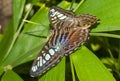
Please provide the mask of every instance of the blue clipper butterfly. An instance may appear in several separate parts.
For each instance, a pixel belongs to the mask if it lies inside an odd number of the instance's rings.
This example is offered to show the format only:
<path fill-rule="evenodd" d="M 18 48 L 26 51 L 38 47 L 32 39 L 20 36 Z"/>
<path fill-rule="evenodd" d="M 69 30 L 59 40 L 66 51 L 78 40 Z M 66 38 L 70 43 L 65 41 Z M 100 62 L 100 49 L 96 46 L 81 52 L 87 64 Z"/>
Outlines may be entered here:
<path fill-rule="evenodd" d="M 49 16 L 50 24 L 52 25 L 53 29 L 51 31 L 51 35 L 43 48 L 40 52 L 36 59 L 35 59 L 31 68 L 30 73 L 31 77 L 36 77 L 41 75 L 46 72 L 46 71 L 50 69 L 58 63 L 64 55 L 66 56 L 70 54 L 84 43 L 89 37 L 89 31 L 90 31 L 89 27 L 90 27 L 98 22 L 98 19 L 94 16 L 86 14 L 81 15 L 77 16 L 74 12 L 67 10 L 62 9 L 58 7 L 53 6 L 49 11 Z"/>

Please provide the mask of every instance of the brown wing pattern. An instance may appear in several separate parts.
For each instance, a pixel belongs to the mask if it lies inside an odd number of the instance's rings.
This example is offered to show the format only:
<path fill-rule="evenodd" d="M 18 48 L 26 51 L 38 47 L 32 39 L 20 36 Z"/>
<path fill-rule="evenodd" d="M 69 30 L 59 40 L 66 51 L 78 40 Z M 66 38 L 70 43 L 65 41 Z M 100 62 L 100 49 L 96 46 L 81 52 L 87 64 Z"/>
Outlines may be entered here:
<path fill-rule="evenodd" d="M 95 16 L 90 16 L 92 15 L 85 14 L 78 16 L 75 15 L 75 13 L 70 11 L 59 8 L 60 7 L 52 7 L 49 12 L 49 17 L 50 23 L 53 27 L 52 33 L 49 39 L 43 48 L 40 52 L 36 59 L 34 61 L 30 71 L 30 75 L 33 77 L 39 76 L 41 75 L 48 70 L 57 64 L 61 59 L 65 54 L 66 56 L 70 54 L 84 43 L 89 37 L 89 31 L 90 31 L 89 27 L 90 27 L 99 21 L 98 20 Z"/>

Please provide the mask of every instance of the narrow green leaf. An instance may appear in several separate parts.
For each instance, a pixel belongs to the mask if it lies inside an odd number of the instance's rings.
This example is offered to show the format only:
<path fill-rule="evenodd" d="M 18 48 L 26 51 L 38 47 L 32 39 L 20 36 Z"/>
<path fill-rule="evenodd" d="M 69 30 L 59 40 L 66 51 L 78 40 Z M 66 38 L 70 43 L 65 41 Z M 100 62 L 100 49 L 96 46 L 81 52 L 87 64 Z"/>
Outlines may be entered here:
<path fill-rule="evenodd" d="M 10 70 L 8 72 L 7 70 L 3 76 L 1 81 L 24 81 L 20 78 L 21 77 L 14 72 L 15 71 Z"/>
<path fill-rule="evenodd" d="M 112 75 L 107 69 L 100 61 L 95 55 L 84 46 L 83 46 L 79 49 L 81 50 L 76 51 L 73 55 L 72 53 L 72 60 L 75 67 L 76 72 L 78 77 L 80 81 L 115 81 L 114 77 Z"/>
<path fill-rule="evenodd" d="M 73 61 L 70 61 L 71 68 L 72 76 L 72 81 L 76 81 L 75 76 L 74 66 L 72 62 Z M 71 59 L 71 55 L 70 58 Z"/>
<path fill-rule="evenodd" d="M 96 36 L 100 36 L 107 37 L 116 38 L 120 39 L 120 35 L 113 34 L 105 33 L 92 33 L 89 35 Z"/>
<path fill-rule="evenodd" d="M 120 19 L 119 21 L 120 17 L 119 15 L 120 13 L 120 5 L 119 7 L 120 0 L 114 0 L 116 1 L 112 0 L 85 0 L 84 2 L 76 11 L 77 14 L 90 14 L 95 16 L 100 19 L 100 23 L 97 27 L 92 30 L 92 32 L 96 32 L 111 31 L 120 30 Z"/>
<path fill-rule="evenodd" d="M 15 32 L 18 28 L 18 26 L 21 19 L 24 7 L 25 3 L 25 0 L 13 0 L 13 23 L 14 23 L 13 25 Z"/>

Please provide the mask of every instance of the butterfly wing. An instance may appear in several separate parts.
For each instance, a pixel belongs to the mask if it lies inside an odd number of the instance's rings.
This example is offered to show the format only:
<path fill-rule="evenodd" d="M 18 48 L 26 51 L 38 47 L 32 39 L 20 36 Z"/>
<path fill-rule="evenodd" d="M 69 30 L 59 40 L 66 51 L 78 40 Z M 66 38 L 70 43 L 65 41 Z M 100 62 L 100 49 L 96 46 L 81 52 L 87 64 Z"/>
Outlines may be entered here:
<path fill-rule="evenodd" d="M 65 10 L 61 8 L 54 6 L 49 10 L 49 19 L 50 23 L 54 29 L 58 30 L 59 29 L 70 28 L 74 26 L 84 27 L 85 28 L 83 29 L 88 28 L 92 25 L 93 25 L 98 22 L 98 19 L 94 16 L 87 14 L 83 14 L 79 16 L 78 16 L 73 12 L 69 10 Z"/>
<path fill-rule="evenodd" d="M 64 41 L 60 41 L 62 45 L 64 50 L 65 50 L 65 53 L 64 53 L 66 56 L 70 54 L 79 47 L 86 41 L 87 41 L 87 40 L 89 37 L 89 31 L 90 31 L 89 27 L 90 27 L 98 22 L 97 18 L 94 16 L 89 15 L 87 14 L 83 14 L 85 15 L 80 15 L 80 16 L 75 18 L 75 22 L 73 26 L 72 27 L 68 27 L 67 32 L 64 28 L 63 30 L 63 34 L 66 34 L 62 36 L 65 36 L 65 40 Z"/>
<path fill-rule="evenodd" d="M 36 77 L 41 75 L 51 68 L 52 67 L 56 65 L 61 59 L 63 55 L 64 51 L 62 48 L 61 44 L 58 42 L 54 43 L 53 41 L 57 39 L 55 39 L 57 32 L 57 30 L 55 34 L 53 31 L 53 34 L 49 39 L 47 43 L 45 45 L 42 50 L 34 61 L 32 66 L 30 72 L 31 77 Z"/>
<path fill-rule="evenodd" d="M 67 10 L 65 10 L 55 6 L 51 7 L 51 8 L 49 12 L 49 17 L 50 23 L 54 29 L 59 29 L 64 28 L 69 26 L 66 25 L 70 24 L 72 25 L 73 23 L 74 25 L 74 17 L 76 16 L 74 12 Z M 67 22 L 67 23 L 66 24 L 66 22 Z M 61 27 L 61 25 L 62 25 L 62 26 Z"/>
<path fill-rule="evenodd" d="M 52 7 L 49 12 L 49 19 L 51 24 L 54 28 L 54 30 L 52 30 L 52 34 L 48 41 L 45 45 L 42 50 L 34 61 L 30 71 L 30 75 L 33 77 L 39 76 L 48 70 L 59 62 L 64 54 L 67 56 L 68 55 L 78 48 L 80 46 L 88 39 L 89 35 L 89 30 L 88 28 L 92 25 L 96 23 L 97 21 L 96 17 L 88 15 L 84 15 L 76 16 L 75 13 L 67 10 L 64 10 L 60 8 L 56 7 Z"/>
<path fill-rule="evenodd" d="M 93 25 L 100 22 L 99 21 L 95 16 L 94 16 L 87 14 L 83 14 L 81 15 L 77 18 L 76 19 L 78 23 L 77 24 L 78 26 L 84 29 L 87 29 Z"/>
<path fill-rule="evenodd" d="M 68 31 L 63 31 L 63 33 L 62 37 L 59 38 L 62 38 L 60 41 L 63 49 L 66 51 L 64 53 L 66 56 L 70 54 L 79 47 L 88 39 L 89 35 L 89 29 L 82 29 L 79 27 L 75 28 L 73 28 Z"/>

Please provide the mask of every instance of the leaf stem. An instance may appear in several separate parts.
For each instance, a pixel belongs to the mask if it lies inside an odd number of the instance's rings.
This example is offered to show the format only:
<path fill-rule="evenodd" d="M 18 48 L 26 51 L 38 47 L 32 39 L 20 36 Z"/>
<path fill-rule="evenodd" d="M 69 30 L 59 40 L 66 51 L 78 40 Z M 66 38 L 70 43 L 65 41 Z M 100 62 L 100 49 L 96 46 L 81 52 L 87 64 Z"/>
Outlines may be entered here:
<path fill-rule="evenodd" d="M 75 2 L 75 0 L 72 0 L 71 7 L 70 5 L 70 10 L 72 10 L 73 5 Z"/>
<path fill-rule="evenodd" d="M 111 34 L 107 33 L 90 33 L 91 36 L 100 36 L 107 37 L 116 38 L 120 39 L 120 35 Z"/>
<path fill-rule="evenodd" d="M 28 20 L 24 20 L 23 18 L 23 21 L 29 23 L 38 25 L 43 26 L 39 23 L 33 22 Z"/>
<path fill-rule="evenodd" d="M 72 60 L 72 56 L 70 54 L 70 62 L 72 74 L 72 81 L 76 81 L 75 76 L 74 68 L 73 65 Z"/>
<path fill-rule="evenodd" d="M 82 3 L 86 0 L 81 0 L 77 6 L 73 11 L 74 12 L 79 8 L 81 4 L 84 4 Z"/>
<path fill-rule="evenodd" d="M 41 26 L 48 27 L 46 25 L 39 23 L 34 22 L 27 20 L 25 20 L 23 19 L 24 22 L 29 22 L 27 23 L 35 24 Z"/>

